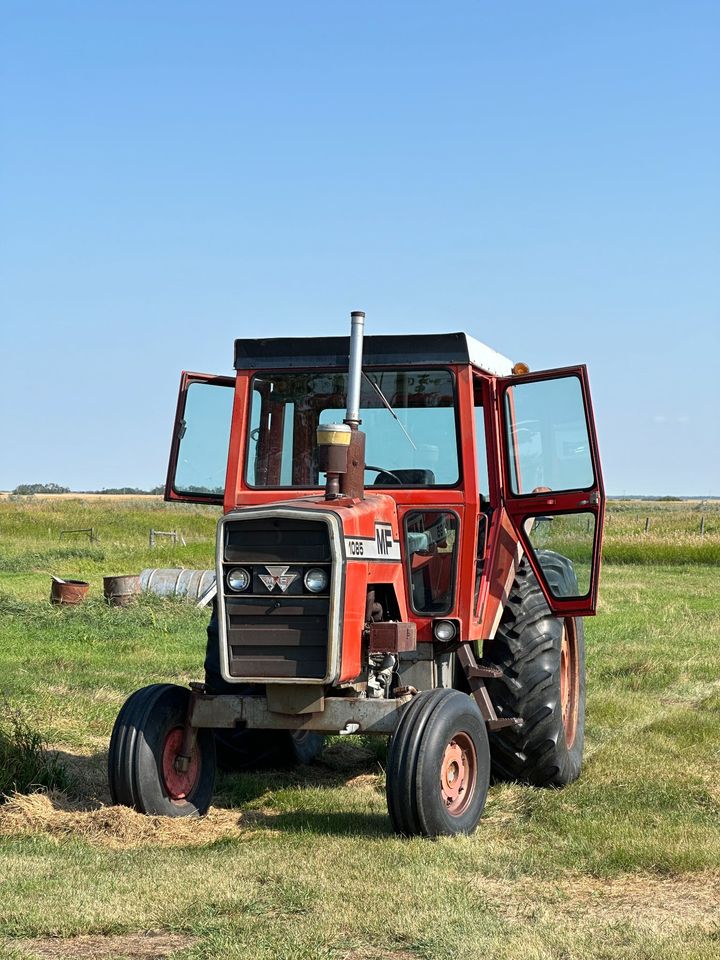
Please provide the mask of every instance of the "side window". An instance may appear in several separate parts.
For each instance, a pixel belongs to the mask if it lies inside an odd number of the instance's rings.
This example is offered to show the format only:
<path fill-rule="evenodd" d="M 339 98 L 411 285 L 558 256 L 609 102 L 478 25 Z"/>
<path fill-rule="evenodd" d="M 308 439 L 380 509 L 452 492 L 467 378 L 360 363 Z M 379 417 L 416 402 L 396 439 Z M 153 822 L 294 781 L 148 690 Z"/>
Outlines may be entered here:
<path fill-rule="evenodd" d="M 511 492 L 518 495 L 530 494 L 540 488 L 556 492 L 566 490 L 583 490 L 591 487 L 595 479 L 581 384 L 578 376 L 567 377 L 510 385 L 505 393 L 505 417 Z"/>
<path fill-rule="evenodd" d="M 585 597 L 590 591 L 596 520 L 592 513 L 583 511 L 533 516 L 525 519 L 524 527 L 534 554 L 540 565 L 550 592 L 555 598 Z M 562 563 L 562 558 L 569 560 L 570 565 Z"/>
<path fill-rule="evenodd" d="M 173 494 L 190 498 L 194 495 L 205 497 L 221 498 L 224 492 L 234 392 L 227 387 L 231 384 L 196 381 L 189 381 L 185 389 L 184 406 L 180 420 L 176 428 L 174 474 L 171 485 Z"/>
<path fill-rule="evenodd" d="M 487 498 L 489 494 L 489 483 L 485 426 L 484 411 L 482 396 L 482 384 L 478 377 L 474 379 L 474 408 L 476 443 L 476 464 L 478 484 L 481 495 Z"/>
<path fill-rule="evenodd" d="M 449 511 L 414 511 L 407 514 L 405 520 L 405 536 L 411 608 L 417 613 L 433 616 L 449 612 L 454 604 L 454 594 L 458 539 L 458 517 Z"/>

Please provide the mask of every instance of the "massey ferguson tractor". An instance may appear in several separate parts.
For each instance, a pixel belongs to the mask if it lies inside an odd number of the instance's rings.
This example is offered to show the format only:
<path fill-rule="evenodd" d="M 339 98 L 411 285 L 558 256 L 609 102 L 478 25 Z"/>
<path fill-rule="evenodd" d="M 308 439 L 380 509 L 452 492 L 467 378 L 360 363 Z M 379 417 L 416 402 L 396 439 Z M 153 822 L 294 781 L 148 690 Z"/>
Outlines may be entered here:
<path fill-rule="evenodd" d="M 585 677 L 583 617 L 595 614 L 605 499 L 585 366 L 531 372 L 463 333 L 364 337 L 364 313 L 354 312 L 350 336 L 236 340 L 233 379 L 187 372 L 182 375 L 165 498 L 173 501 L 223 505 L 216 541 L 216 596 L 208 633 L 204 680 L 185 687 L 160 683 L 138 690 L 125 702 L 114 726 L 109 751 L 109 781 L 114 801 L 152 815 L 204 815 L 211 802 L 217 764 L 254 767 L 311 759 L 327 734 L 388 736 L 387 805 L 394 830 L 403 835 L 438 836 L 472 832 L 481 817 L 491 777 L 559 788 L 579 777 L 584 741 Z"/>

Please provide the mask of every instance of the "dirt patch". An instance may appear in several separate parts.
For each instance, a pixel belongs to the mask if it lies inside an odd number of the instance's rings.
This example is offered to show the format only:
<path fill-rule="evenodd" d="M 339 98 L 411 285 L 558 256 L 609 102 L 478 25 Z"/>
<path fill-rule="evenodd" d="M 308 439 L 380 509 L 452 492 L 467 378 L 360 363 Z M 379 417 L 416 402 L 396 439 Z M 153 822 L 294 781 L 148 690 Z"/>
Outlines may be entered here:
<path fill-rule="evenodd" d="M 228 837 L 245 838 L 260 829 L 267 816 L 258 812 L 244 814 L 239 811 L 214 808 L 203 818 L 174 818 L 143 815 L 123 806 L 99 806 L 90 810 L 61 793 L 16 794 L 0 808 L 0 836 L 15 836 L 42 833 L 61 840 L 72 837 L 116 849 L 125 849 L 152 844 L 159 847 L 180 846 L 202 846 Z M 273 832 L 266 827 L 262 827 L 263 834 Z"/>
<path fill-rule="evenodd" d="M 41 938 L 30 940 L 16 941 L 13 945 L 22 951 L 27 952 L 28 957 L 47 958 L 51 960 L 58 958 L 66 958 L 72 960 L 103 960 L 111 958 L 117 960 L 164 960 L 180 950 L 193 945 L 196 939 L 184 935 L 150 931 L 145 933 L 108 936 L 86 935 L 68 938 Z"/>
<path fill-rule="evenodd" d="M 418 960 L 418 955 L 404 950 L 394 950 L 368 946 L 354 949 L 347 953 L 342 955 L 342 960 Z"/>
<path fill-rule="evenodd" d="M 600 919 L 621 919 L 654 929 L 670 931 L 687 926 L 699 927 L 709 931 L 720 927 L 720 873 L 705 873 L 697 875 L 682 875 L 671 878 L 654 878 L 639 876 L 626 876 L 607 881 L 581 882 L 578 892 L 578 905 L 584 914 Z M 573 888 L 569 888 L 568 896 L 572 895 Z"/>
<path fill-rule="evenodd" d="M 538 901 L 543 901 L 554 915 L 566 917 L 577 922 L 604 923 L 628 922 L 656 933 L 672 933 L 687 926 L 709 931 L 720 930 L 720 871 L 666 877 L 643 875 L 624 875 L 600 880 L 583 876 L 572 878 L 563 877 L 555 883 L 533 882 L 528 878 L 505 885 L 493 879 L 479 881 L 477 885 L 481 895 L 502 905 L 504 910 L 519 919 L 535 916 Z M 513 896 L 509 901 L 508 892 L 511 887 Z"/>

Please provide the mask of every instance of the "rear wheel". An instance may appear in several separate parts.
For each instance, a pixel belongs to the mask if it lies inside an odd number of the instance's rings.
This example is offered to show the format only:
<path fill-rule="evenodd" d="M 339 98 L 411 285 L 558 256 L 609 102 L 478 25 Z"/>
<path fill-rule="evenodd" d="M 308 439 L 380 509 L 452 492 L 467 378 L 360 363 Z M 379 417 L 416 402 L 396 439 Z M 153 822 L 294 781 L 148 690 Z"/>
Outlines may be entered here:
<path fill-rule="evenodd" d="M 188 689 L 168 684 L 158 684 L 140 689 L 131 695 L 119 713 L 111 737 L 108 760 L 109 784 L 113 802 L 132 807 L 142 813 L 174 817 L 195 816 L 206 813 L 211 803 L 215 777 L 215 746 L 211 730 L 198 729 L 187 769 L 179 768 L 176 759 L 181 751 L 190 693 Z"/>
<path fill-rule="evenodd" d="M 584 740 L 585 710 L 585 650 L 582 619 L 553 617 L 539 585 L 526 559 L 521 562 L 495 639 L 484 644 L 484 659 L 501 667 L 504 678 L 486 681 L 488 690 L 499 716 L 520 717 L 524 722 L 520 728 L 507 727 L 490 735 L 493 775 L 499 779 L 515 780 L 541 786 L 563 786 L 577 779 L 581 770 Z M 539 557 L 543 570 L 560 596 L 577 594 L 577 581 L 571 561 L 552 551 L 543 551 Z"/>
<path fill-rule="evenodd" d="M 395 831 L 407 836 L 421 835 L 430 837 L 470 833 L 475 829 L 484 808 L 489 783 L 490 763 L 488 739 L 484 721 L 474 700 L 457 690 L 439 689 L 418 694 L 405 709 L 389 748 L 386 787 L 389 812 Z"/>

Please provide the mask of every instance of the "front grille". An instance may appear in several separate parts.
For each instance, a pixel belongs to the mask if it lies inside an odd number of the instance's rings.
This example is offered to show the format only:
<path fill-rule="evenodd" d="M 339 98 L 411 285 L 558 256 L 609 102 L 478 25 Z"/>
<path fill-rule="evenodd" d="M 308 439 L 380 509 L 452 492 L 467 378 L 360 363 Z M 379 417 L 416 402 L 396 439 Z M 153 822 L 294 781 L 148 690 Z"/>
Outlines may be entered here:
<path fill-rule="evenodd" d="M 261 517 L 225 520 L 223 539 L 223 571 L 224 621 L 230 677 L 263 681 L 274 679 L 322 681 L 328 673 L 328 654 L 332 558 L 328 525 L 324 521 L 268 515 Z M 312 594 L 304 587 L 303 576 L 312 566 L 327 570 L 329 587 L 320 594 Z M 229 589 L 226 578 L 229 572 L 240 565 L 250 572 L 250 585 L 246 591 L 236 592 Z"/>

